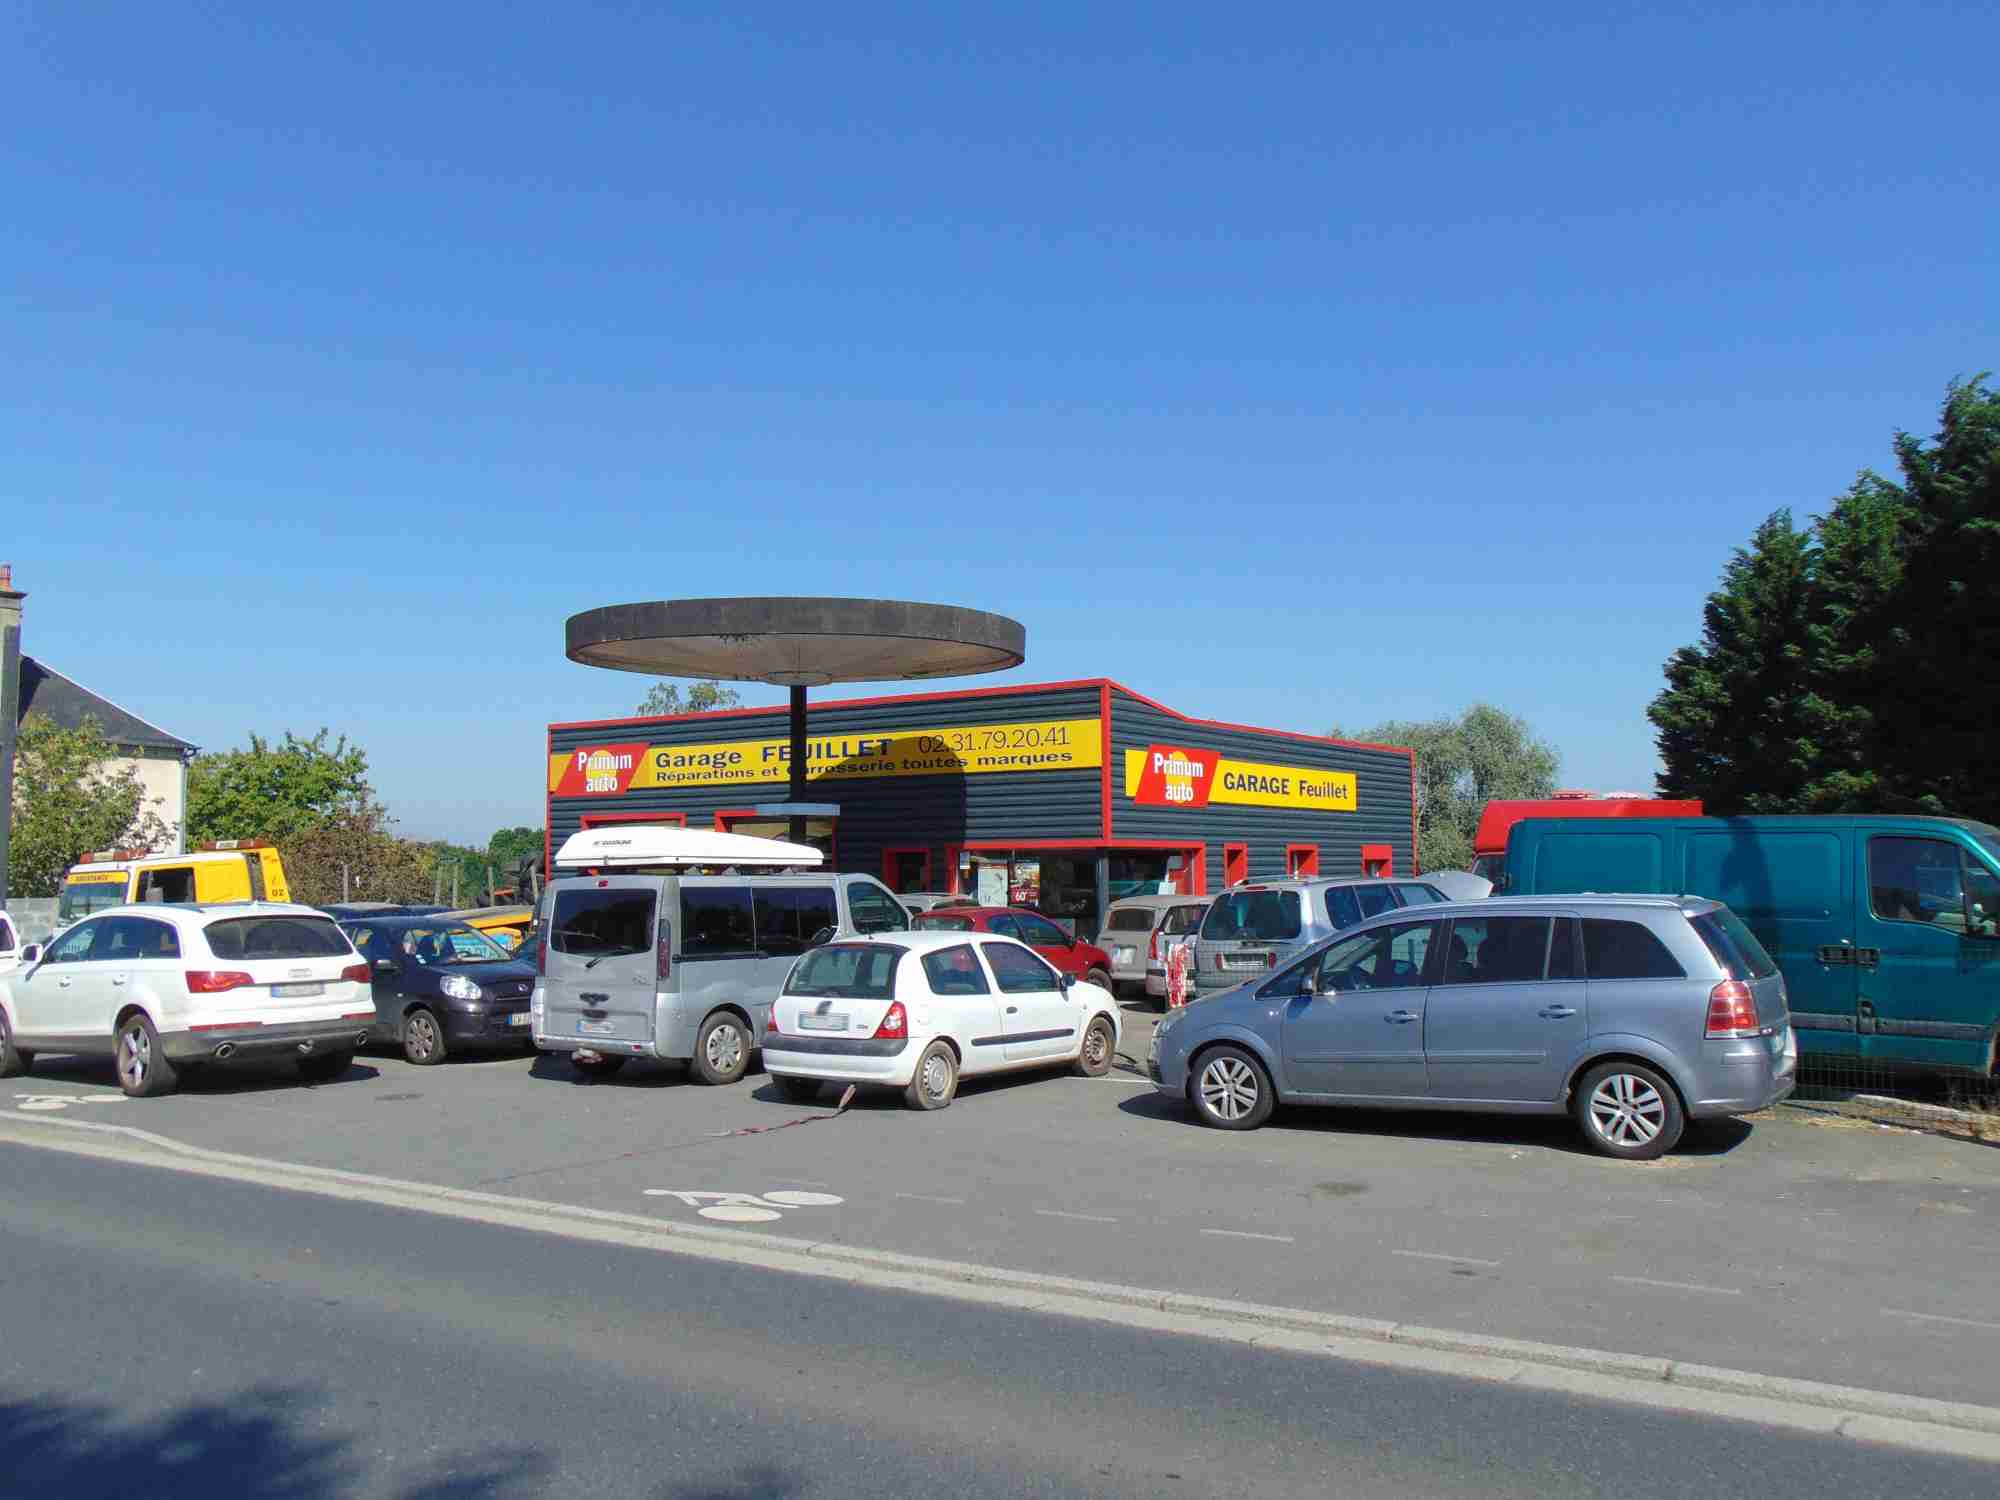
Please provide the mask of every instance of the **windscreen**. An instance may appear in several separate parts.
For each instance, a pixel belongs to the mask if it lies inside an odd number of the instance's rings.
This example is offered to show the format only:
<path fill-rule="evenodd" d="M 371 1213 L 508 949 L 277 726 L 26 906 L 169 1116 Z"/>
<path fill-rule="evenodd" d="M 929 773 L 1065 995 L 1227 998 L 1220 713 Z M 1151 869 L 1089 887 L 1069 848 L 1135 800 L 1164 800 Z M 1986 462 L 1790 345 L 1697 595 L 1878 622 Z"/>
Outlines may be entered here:
<path fill-rule="evenodd" d="M 66 925 L 93 913 L 126 902 L 127 879 L 122 875 L 115 881 L 97 881 L 64 884 L 58 907 L 58 920 Z"/>
<path fill-rule="evenodd" d="M 556 952 L 586 957 L 641 953 L 651 949 L 656 894 L 652 888 L 602 889 L 561 889 L 556 893 L 549 945 Z"/>
<path fill-rule="evenodd" d="M 330 917 L 282 916 L 263 916 L 225 919 L 209 923 L 203 931 L 207 942 L 216 959 L 235 961 L 335 957 L 352 954 L 352 946 Z"/>
<path fill-rule="evenodd" d="M 1217 897 L 1204 920 L 1200 935 L 1203 941 L 1277 941 L 1298 938 L 1301 930 L 1299 894 L 1290 890 L 1235 890 Z"/>
<path fill-rule="evenodd" d="M 895 966 L 904 949 L 883 944 L 834 944 L 815 949 L 798 962 L 789 976 L 784 992 L 794 996 L 887 999 L 893 997 Z"/>

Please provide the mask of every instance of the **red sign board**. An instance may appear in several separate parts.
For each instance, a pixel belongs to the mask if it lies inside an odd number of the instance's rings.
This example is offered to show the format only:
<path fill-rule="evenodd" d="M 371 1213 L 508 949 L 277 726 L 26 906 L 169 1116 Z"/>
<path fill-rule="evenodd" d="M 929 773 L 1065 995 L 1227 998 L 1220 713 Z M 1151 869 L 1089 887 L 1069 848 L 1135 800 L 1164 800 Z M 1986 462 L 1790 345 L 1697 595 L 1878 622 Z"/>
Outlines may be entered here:
<path fill-rule="evenodd" d="M 1208 805 L 1222 757 L 1219 752 L 1166 745 L 1151 745 L 1147 750 L 1137 786 L 1132 793 L 1132 800 L 1140 804 L 1197 808 Z"/>

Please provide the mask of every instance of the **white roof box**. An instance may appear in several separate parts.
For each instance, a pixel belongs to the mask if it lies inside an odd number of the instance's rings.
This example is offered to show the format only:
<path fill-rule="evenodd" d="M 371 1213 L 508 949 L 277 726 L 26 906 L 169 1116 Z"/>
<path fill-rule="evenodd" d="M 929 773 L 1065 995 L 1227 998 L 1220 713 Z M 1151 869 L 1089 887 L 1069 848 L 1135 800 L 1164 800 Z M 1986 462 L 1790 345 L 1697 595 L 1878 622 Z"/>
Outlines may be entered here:
<path fill-rule="evenodd" d="M 802 867 L 819 867 L 824 863 L 822 853 L 812 846 L 731 833 L 644 824 L 624 824 L 582 831 L 567 838 L 553 860 L 558 869 L 622 869 L 726 866 L 740 869 Z"/>

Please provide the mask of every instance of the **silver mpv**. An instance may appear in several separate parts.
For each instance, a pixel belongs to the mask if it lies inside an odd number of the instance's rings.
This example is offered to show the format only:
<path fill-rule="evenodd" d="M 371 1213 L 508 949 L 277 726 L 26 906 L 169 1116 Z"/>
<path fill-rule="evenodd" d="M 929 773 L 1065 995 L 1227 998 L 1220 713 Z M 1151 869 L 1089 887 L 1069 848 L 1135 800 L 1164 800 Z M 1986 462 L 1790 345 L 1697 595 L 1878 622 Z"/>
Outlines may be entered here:
<path fill-rule="evenodd" d="M 1573 1116 L 1588 1143 L 1602 1154 L 1633 1160 L 1657 1158 L 1677 1144 L 1687 1120 L 1753 1113 L 1790 1095 L 1796 1080 L 1797 1051 L 1783 978 L 1758 940 L 1728 907 L 1706 899 L 1645 896 L 1497 898 L 1390 912 L 1320 945 L 1283 969 L 1165 1016 L 1155 1032 L 1148 1070 L 1157 1087 L 1216 1128 L 1242 1130 L 1262 1125 L 1277 1103 L 1360 1105 Z"/>
<path fill-rule="evenodd" d="M 1201 994 L 1234 988 L 1252 974 L 1268 973 L 1326 937 L 1355 926 L 1366 919 L 1402 907 L 1446 901 L 1445 893 L 1422 880 L 1370 877 L 1270 879 L 1234 886 L 1215 897 L 1202 921 L 1196 944 L 1194 983 Z"/>

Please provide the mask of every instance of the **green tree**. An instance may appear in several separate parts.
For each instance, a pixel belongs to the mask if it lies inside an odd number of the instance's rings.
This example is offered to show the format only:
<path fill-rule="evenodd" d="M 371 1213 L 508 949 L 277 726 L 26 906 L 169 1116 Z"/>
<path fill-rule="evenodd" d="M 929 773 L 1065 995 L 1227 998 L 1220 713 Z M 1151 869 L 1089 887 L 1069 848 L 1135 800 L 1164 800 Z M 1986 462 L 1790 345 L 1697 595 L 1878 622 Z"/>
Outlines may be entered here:
<path fill-rule="evenodd" d="M 364 804 L 370 796 L 365 752 L 342 737 L 329 743 L 330 730 L 323 728 L 308 740 L 286 731 L 282 742 L 274 744 L 253 733 L 247 748 L 199 755 L 189 764 L 187 817 L 190 841 L 261 836 L 288 847 L 302 831 L 329 824 L 338 814 Z"/>
<path fill-rule="evenodd" d="M 540 827 L 517 826 L 496 831 L 488 841 L 487 855 L 497 871 L 511 872 L 522 857 L 541 858 L 545 847 L 545 830 Z"/>
<path fill-rule="evenodd" d="M 1991 602 L 2000 556 L 2000 400 L 1980 376 L 1949 385 L 1938 432 L 1927 441 L 1899 432 L 1895 441 L 1901 482 L 1866 472 L 1805 532 L 1780 511 L 1734 556 L 1705 608 L 1703 640 L 1676 652 L 1666 665 L 1666 686 L 1650 707 L 1664 768 L 1657 781 L 1663 794 L 1701 797 L 1712 814 L 1910 810 L 2000 818 L 2000 793 L 1987 770 L 2000 755 L 2000 682 L 1986 666 L 2000 650 L 2000 611 Z"/>
<path fill-rule="evenodd" d="M 1415 722 L 1390 720 L 1354 737 L 1336 728 L 1331 734 L 1376 743 L 1409 746 L 1416 751 L 1417 857 L 1421 870 L 1467 869 L 1471 863 L 1478 820 L 1487 800 L 1544 798 L 1553 793 L 1561 760 L 1556 749 L 1536 736 L 1525 720 L 1490 705 L 1478 704 L 1457 717 Z"/>
<path fill-rule="evenodd" d="M 57 896 L 64 872 L 88 851 L 113 847 L 168 849 L 173 835 L 147 798 L 135 770 L 113 765 L 120 755 L 93 718 L 74 729 L 63 729 L 33 715 L 21 724 L 17 739 L 8 889 L 23 898 Z"/>
<path fill-rule="evenodd" d="M 437 857 L 434 845 L 395 836 L 393 819 L 372 798 L 364 797 L 334 811 L 322 822 L 297 832 L 282 851 L 293 899 L 318 906 L 346 899 L 406 903 L 430 903 L 434 887 Z"/>
<path fill-rule="evenodd" d="M 741 693 L 714 680 L 695 682 L 683 693 L 678 686 L 662 680 L 654 683 L 634 713 L 645 716 L 661 716 L 703 712 L 739 706 Z"/>

